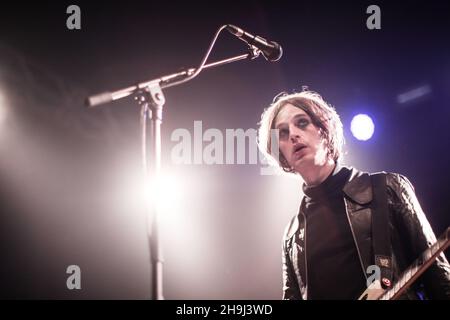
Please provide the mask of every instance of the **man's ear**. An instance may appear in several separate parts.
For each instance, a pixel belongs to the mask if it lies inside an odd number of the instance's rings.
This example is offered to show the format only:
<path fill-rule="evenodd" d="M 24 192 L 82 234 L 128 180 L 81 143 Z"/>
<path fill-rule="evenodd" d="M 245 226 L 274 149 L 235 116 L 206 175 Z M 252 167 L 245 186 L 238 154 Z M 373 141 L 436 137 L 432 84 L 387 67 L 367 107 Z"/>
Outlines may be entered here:
<path fill-rule="evenodd" d="M 322 139 L 326 139 L 326 135 L 323 129 L 319 127 L 318 130 L 319 135 Z"/>
<path fill-rule="evenodd" d="M 333 157 L 333 150 L 330 149 L 328 145 L 328 138 L 326 134 L 322 128 L 319 128 L 318 130 L 321 140 L 321 142 L 327 150 L 327 155 L 331 160 Z"/>
<path fill-rule="evenodd" d="M 322 128 L 319 128 L 318 130 L 320 138 L 321 138 L 321 143 L 322 141 L 325 145 L 329 142 L 327 141 L 328 139 L 327 134 L 325 132 Z"/>

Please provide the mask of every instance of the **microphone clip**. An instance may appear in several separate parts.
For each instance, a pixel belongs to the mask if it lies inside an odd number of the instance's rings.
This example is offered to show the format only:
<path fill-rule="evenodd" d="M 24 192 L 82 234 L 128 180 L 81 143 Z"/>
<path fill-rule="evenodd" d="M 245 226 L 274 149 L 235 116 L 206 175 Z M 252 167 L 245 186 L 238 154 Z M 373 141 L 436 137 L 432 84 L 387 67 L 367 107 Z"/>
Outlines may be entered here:
<path fill-rule="evenodd" d="M 259 57 L 261 53 L 262 53 L 260 49 L 253 45 L 248 44 L 249 59 L 252 60 L 253 60 Z"/>

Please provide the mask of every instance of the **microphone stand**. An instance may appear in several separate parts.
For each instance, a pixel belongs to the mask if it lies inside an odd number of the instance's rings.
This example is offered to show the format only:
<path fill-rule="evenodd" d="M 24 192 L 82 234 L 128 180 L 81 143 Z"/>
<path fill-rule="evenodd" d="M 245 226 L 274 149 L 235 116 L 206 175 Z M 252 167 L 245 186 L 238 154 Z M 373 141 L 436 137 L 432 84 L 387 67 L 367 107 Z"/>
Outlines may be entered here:
<path fill-rule="evenodd" d="M 253 46 L 249 46 L 249 52 L 241 55 L 206 64 L 205 63 L 214 44 L 219 34 L 226 26 L 222 26 L 217 32 L 204 59 L 199 68 L 189 68 L 177 73 L 175 73 L 112 92 L 103 93 L 92 96 L 87 99 L 87 103 L 89 107 L 94 107 L 98 105 L 113 101 L 135 94 L 135 99 L 141 107 L 140 116 L 142 146 L 142 156 L 144 173 L 146 182 L 153 178 L 154 185 L 152 197 L 154 196 L 161 190 L 159 185 L 161 176 L 161 127 L 163 116 L 163 107 L 165 103 L 165 98 L 162 89 L 178 85 L 192 79 L 200 73 L 203 69 L 215 67 L 241 60 L 249 58 L 254 59 L 258 57 L 260 53 L 259 49 Z M 151 203 L 146 203 L 147 232 L 149 243 L 151 266 L 151 294 L 153 300 L 163 300 L 163 258 L 162 249 L 160 241 L 159 228 L 160 209 L 159 202 L 157 195 Z M 150 121 L 150 143 L 151 157 L 147 158 L 147 122 Z M 150 167 L 148 159 L 152 165 Z"/>

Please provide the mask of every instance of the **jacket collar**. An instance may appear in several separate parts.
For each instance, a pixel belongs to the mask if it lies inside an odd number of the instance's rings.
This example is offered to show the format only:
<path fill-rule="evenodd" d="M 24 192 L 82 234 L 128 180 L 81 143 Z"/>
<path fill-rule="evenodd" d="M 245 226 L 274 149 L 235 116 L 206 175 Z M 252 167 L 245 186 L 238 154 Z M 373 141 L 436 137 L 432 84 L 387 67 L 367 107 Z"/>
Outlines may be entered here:
<path fill-rule="evenodd" d="M 345 195 L 351 199 L 355 202 L 361 205 L 367 204 L 372 201 L 372 187 L 370 175 L 366 172 L 362 172 L 355 169 L 356 168 L 351 168 L 351 174 L 349 180 L 343 189 Z"/>
<path fill-rule="evenodd" d="M 344 194 L 353 201 L 361 205 L 369 204 L 372 200 L 372 187 L 370 175 L 366 172 L 360 171 L 350 166 L 351 173 L 349 179 L 343 189 Z M 286 240 L 294 236 L 301 224 L 302 226 L 304 221 L 300 222 L 299 219 L 303 220 L 302 212 L 304 212 L 305 200 L 304 196 L 300 205 L 298 213 L 291 221 L 285 231 Z"/>

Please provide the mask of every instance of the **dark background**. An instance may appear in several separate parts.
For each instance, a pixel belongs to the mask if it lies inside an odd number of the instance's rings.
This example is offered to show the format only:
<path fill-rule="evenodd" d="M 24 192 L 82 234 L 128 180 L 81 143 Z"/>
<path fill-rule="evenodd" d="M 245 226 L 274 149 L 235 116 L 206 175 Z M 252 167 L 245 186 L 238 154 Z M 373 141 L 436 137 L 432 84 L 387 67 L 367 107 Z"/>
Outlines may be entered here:
<path fill-rule="evenodd" d="M 344 124 L 347 154 L 343 163 L 368 171 L 392 171 L 406 175 L 410 180 L 436 234 L 440 234 L 450 224 L 448 186 L 450 95 L 450 5 L 448 1 L 389 2 L 323 1 L 185 1 L 129 1 L 123 2 L 101 1 L 43 1 L 0 6 L 0 124 L 1 298 L 23 298 L 144 299 L 150 297 L 150 271 L 143 205 L 139 192 L 141 176 L 139 109 L 129 98 L 93 109 L 85 109 L 83 102 L 87 95 L 120 88 L 199 64 L 218 26 L 231 23 L 281 44 L 285 53 L 279 62 L 269 63 L 262 58 L 252 61 L 242 61 L 203 72 L 193 81 L 165 91 L 166 101 L 163 128 L 164 169 L 182 183 L 177 194 L 169 187 L 168 202 L 176 202 L 162 227 L 165 253 L 165 296 L 169 299 L 278 299 L 281 295 L 281 238 L 284 226 L 295 213 L 301 198 L 301 181 L 281 176 L 261 176 L 259 164 L 233 165 L 176 165 L 171 162 L 170 151 L 175 144 L 169 137 L 176 128 L 185 128 L 193 132 L 194 121 L 202 121 L 203 129 L 256 129 L 262 111 L 279 91 L 300 90 L 303 84 L 318 92 L 337 109 Z M 350 119 L 359 112 L 371 115 L 376 125 L 374 137 L 365 143 L 354 140 L 349 129 Z M 214 48 L 210 61 L 246 52 L 245 44 L 224 31 Z M 66 267 L 73 263 L 82 269 L 82 289 L 71 291 L 66 288 Z M 81 30 L 68 30 L 66 9 L 72 3 L 81 7 Z M 366 9 L 372 3 L 381 7 L 381 30 L 368 30 Z M 407 103 L 398 103 L 398 94 L 427 85 L 431 93 Z"/>

